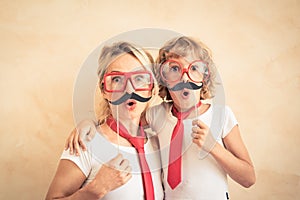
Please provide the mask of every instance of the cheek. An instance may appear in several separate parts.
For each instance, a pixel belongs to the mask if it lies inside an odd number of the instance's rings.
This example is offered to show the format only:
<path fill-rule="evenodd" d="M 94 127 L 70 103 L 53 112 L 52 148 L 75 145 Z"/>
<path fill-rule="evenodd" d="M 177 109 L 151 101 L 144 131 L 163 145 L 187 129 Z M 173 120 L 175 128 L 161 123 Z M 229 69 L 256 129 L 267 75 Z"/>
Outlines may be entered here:
<path fill-rule="evenodd" d="M 173 87 L 181 81 L 177 81 L 175 82 L 169 82 L 165 83 L 167 87 L 172 88 Z"/>
<path fill-rule="evenodd" d="M 179 97 L 176 97 L 180 95 L 180 91 L 169 91 L 169 93 L 172 99 L 176 101 L 178 98 Z"/>
<path fill-rule="evenodd" d="M 137 102 L 137 106 L 135 110 L 135 113 L 140 114 L 144 111 L 145 111 L 145 110 L 149 104 L 148 102 L 143 102 L 145 103 L 139 102 Z"/>
<path fill-rule="evenodd" d="M 115 92 L 109 93 L 111 92 L 107 92 L 103 94 L 103 97 L 108 100 L 111 101 L 116 100 L 122 97 L 125 93 L 119 92 Z"/>
<path fill-rule="evenodd" d="M 195 101 L 198 102 L 200 101 L 201 89 L 199 90 L 195 90 L 194 93 Z"/>
<path fill-rule="evenodd" d="M 150 91 L 137 91 L 139 92 L 134 92 L 137 94 L 143 97 L 148 97 L 152 96 L 152 92 Z"/>

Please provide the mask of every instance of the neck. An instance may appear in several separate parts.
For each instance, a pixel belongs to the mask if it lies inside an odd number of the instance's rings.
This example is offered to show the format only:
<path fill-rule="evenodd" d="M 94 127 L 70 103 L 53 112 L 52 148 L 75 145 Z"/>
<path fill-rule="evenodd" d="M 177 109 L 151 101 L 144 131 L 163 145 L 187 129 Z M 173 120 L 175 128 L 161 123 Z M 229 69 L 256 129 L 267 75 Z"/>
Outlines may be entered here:
<path fill-rule="evenodd" d="M 185 112 L 189 110 L 191 108 L 181 108 L 181 107 L 174 103 L 173 105 L 177 111 L 181 112 Z"/>
<path fill-rule="evenodd" d="M 122 123 L 122 124 L 132 136 L 137 136 L 138 134 L 140 121 L 140 117 L 137 117 L 133 118 L 119 118 L 119 122 Z M 117 121 L 117 120 L 115 117 L 114 119 Z"/>
<path fill-rule="evenodd" d="M 196 109 L 198 110 L 194 112 L 200 111 L 199 110 L 202 104 L 201 105 L 201 101 L 198 102 L 198 103 L 187 108 L 183 108 L 174 103 L 173 104 L 173 105 L 178 112 L 186 112 L 190 110 L 191 109 Z"/>

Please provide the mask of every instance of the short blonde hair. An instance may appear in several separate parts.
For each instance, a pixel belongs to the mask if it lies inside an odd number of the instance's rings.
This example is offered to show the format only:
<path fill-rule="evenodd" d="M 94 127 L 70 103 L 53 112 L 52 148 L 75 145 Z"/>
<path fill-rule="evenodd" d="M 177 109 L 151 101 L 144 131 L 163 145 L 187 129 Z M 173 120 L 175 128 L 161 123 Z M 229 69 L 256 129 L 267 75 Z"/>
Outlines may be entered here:
<path fill-rule="evenodd" d="M 155 95 L 157 90 L 157 86 L 154 75 L 153 74 L 153 65 L 154 61 L 152 57 L 149 53 L 133 44 L 131 44 L 127 42 L 117 42 L 119 43 L 115 43 L 110 46 L 104 46 L 100 54 L 98 61 L 98 68 L 97 72 L 99 79 L 99 87 L 102 94 L 104 91 L 103 80 L 109 66 L 112 62 L 120 56 L 125 54 L 127 53 L 135 57 L 143 66 L 148 71 L 152 74 L 155 84 L 154 83 L 154 88 L 152 90 L 152 95 Z M 99 101 L 99 106 L 100 108 L 97 114 L 98 116 L 98 123 L 100 124 L 104 123 L 107 117 L 111 115 L 111 110 L 109 106 L 109 102 L 100 95 Z"/>
<path fill-rule="evenodd" d="M 212 98 L 214 95 L 216 80 L 216 67 L 212 59 L 211 52 L 208 47 L 201 42 L 191 38 L 191 37 L 182 36 L 178 37 L 172 39 L 165 43 L 165 45 L 159 50 L 159 54 L 156 62 L 158 66 L 155 69 L 155 75 L 159 85 L 159 96 L 163 99 L 168 100 L 172 100 L 172 99 L 164 81 L 162 79 L 160 73 L 160 68 L 163 63 L 169 59 L 173 57 L 185 57 L 190 55 L 205 62 L 209 70 L 209 74 L 204 76 L 203 86 L 201 90 L 200 100 Z"/>

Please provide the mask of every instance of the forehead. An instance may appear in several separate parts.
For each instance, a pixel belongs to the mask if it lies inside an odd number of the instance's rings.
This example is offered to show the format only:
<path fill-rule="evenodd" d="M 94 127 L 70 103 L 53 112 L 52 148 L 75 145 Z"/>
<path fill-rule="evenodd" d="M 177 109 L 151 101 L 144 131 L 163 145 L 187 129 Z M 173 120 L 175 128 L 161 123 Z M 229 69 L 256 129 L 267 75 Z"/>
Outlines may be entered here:
<path fill-rule="evenodd" d="M 171 56 L 167 59 L 171 59 L 174 60 L 183 64 L 188 64 L 196 60 L 199 60 L 199 58 L 196 58 L 198 57 L 192 55 L 182 56 L 180 56 L 176 55 L 178 56 L 173 55 L 175 56 Z"/>
<path fill-rule="evenodd" d="M 145 70 L 145 68 L 137 58 L 130 54 L 126 53 L 118 57 L 111 62 L 107 69 L 107 72 L 115 71 L 124 72 L 134 71 L 141 70 Z"/>

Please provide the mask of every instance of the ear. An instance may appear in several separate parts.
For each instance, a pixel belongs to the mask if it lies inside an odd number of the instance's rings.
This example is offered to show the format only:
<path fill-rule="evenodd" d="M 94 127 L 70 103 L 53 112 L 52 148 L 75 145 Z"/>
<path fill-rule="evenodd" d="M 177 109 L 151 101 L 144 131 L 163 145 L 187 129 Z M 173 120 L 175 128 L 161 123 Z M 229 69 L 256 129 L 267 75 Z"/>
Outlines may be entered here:
<path fill-rule="evenodd" d="M 104 99 L 107 100 L 108 96 L 106 91 L 104 89 L 104 82 L 100 82 L 102 83 L 99 83 L 99 86 L 100 92 Z"/>
<path fill-rule="evenodd" d="M 104 82 L 102 81 L 103 82 L 99 82 L 99 87 L 101 92 L 105 91 L 104 90 Z"/>

